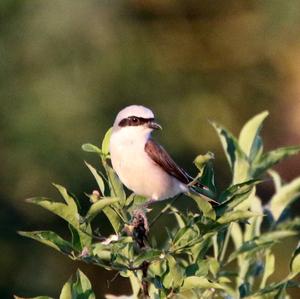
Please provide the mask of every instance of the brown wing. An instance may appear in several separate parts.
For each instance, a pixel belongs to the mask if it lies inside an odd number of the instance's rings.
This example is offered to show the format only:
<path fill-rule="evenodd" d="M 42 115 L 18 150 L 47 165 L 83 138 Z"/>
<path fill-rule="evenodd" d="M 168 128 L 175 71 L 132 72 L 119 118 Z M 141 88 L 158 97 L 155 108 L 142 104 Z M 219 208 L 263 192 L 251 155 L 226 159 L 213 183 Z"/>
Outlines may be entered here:
<path fill-rule="evenodd" d="M 145 150 L 146 152 L 152 160 L 167 172 L 167 173 L 176 178 L 181 182 L 185 184 L 187 184 L 191 181 L 189 177 L 185 172 L 185 171 L 178 166 L 162 146 L 161 146 L 151 139 L 149 139 L 145 145 Z"/>

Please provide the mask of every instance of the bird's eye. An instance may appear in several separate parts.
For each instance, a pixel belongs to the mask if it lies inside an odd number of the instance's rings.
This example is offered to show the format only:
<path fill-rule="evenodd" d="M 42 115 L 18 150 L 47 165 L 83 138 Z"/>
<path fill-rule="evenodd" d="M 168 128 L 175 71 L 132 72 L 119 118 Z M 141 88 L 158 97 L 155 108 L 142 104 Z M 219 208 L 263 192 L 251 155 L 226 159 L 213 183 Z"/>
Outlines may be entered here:
<path fill-rule="evenodd" d="M 138 118 L 134 117 L 131 118 L 131 119 L 133 123 L 138 123 Z"/>

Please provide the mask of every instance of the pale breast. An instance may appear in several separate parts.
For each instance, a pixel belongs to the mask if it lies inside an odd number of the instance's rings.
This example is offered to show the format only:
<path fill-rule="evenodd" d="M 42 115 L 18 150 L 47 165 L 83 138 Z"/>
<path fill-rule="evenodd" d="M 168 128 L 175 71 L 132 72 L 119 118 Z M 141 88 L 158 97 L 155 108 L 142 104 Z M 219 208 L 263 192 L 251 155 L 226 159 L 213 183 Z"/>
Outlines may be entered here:
<path fill-rule="evenodd" d="M 144 149 L 145 143 L 139 142 L 124 142 L 120 143 L 119 140 L 114 140 L 112 137 L 111 142 L 111 158 L 113 167 L 124 185 L 137 194 L 156 200 L 168 198 L 184 191 L 185 186 L 179 182 L 179 181 L 168 174 L 150 158 Z"/>

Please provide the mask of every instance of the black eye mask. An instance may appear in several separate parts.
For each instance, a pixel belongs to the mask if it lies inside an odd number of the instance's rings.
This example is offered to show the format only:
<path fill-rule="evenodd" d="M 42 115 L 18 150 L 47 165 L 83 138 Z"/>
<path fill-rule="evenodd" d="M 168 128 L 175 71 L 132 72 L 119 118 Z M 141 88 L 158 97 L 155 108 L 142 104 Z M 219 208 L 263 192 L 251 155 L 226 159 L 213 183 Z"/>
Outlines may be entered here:
<path fill-rule="evenodd" d="M 119 122 L 119 126 L 121 127 L 130 126 L 138 126 L 143 125 L 147 123 L 150 123 L 154 121 L 154 118 L 145 118 L 133 116 L 131 116 L 124 119 L 123 119 Z"/>

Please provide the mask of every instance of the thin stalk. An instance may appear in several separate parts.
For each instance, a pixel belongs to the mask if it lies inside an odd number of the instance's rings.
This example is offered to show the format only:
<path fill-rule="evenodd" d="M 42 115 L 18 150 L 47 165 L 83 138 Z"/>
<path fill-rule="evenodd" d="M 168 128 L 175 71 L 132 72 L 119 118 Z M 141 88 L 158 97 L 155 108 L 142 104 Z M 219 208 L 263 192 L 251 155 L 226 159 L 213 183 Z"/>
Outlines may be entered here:
<path fill-rule="evenodd" d="M 229 242 L 232 226 L 232 224 L 230 223 L 226 234 L 224 242 L 222 248 L 219 260 L 221 263 L 224 260 L 226 252 Z"/>
<path fill-rule="evenodd" d="M 177 196 L 173 198 L 171 202 L 163 208 L 159 214 L 154 218 L 150 224 L 149 228 L 150 226 L 151 228 L 154 224 L 162 215 L 163 214 L 169 209 L 172 207 L 172 203 L 173 205 L 174 203 L 180 195 L 177 195 Z"/>

